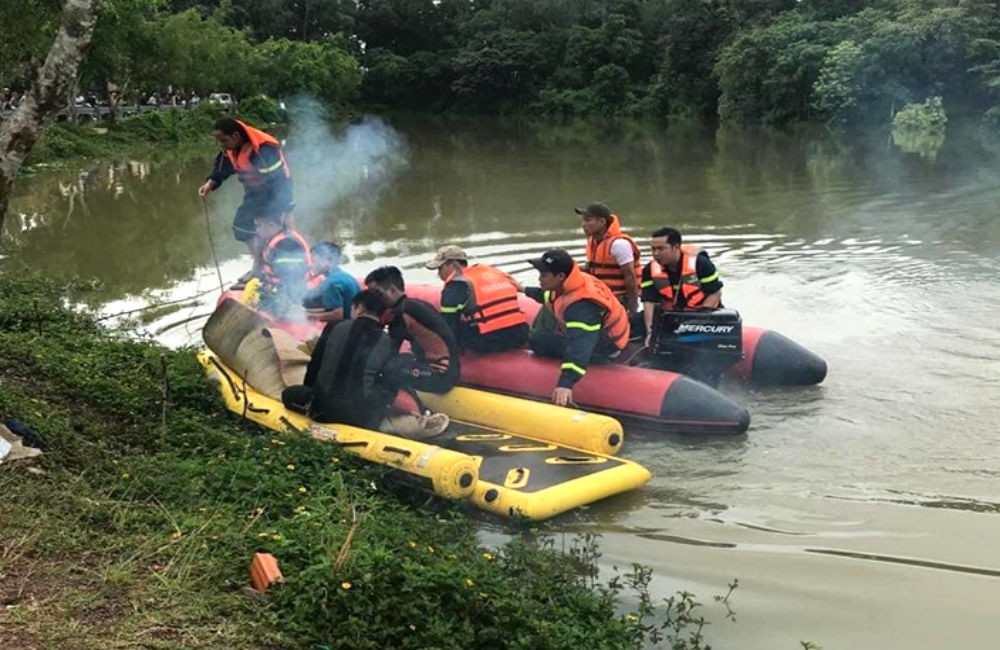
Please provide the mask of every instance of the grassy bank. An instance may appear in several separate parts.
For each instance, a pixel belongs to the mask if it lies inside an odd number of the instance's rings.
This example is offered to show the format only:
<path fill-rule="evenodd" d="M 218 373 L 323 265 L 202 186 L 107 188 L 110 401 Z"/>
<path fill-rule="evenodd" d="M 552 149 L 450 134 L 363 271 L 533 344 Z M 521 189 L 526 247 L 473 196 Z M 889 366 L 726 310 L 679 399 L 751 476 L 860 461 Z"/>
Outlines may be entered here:
<path fill-rule="evenodd" d="M 526 534 L 500 549 L 480 547 L 474 525 L 460 511 L 388 479 L 383 470 L 364 464 L 330 445 L 292 434 L 263 433 L 225 414 L 190 350 L 171 351 L 149 342 L 129 340 L 62 306 L 76 288 L 37 279 L 0 276 L 0 416 L 19 418 L 47 439 L 48 448 L 38 461 L 0 465 L 0 643 L 3 648 L 472 648 L 638 648 L 653 635 L 647 571 L 639 570 L 603 586 L 596 583 L 596 547 L 586 539 L 574 544 L 569 555 L 555 552 L 550 541 Z M 279 560 L 287 582 L 264 597 L 248 593 L 248 564 L 254 551 L 272 552 Z M 674 603 L 670 638 L 696 637 L 686 648 L 702 648 L 696 621 Z M 637 612 L 622 612 L 618 596 L 627 585 L 638 593 Z"/>
<path fill-rule="evenodd" d="M 206 103 L 193 110 L 171 109 L 148 112 L 106 123 L 83 123 L 59 122 L 48 125 L 26 161 L 27 167 L 69 164 L 83 159 L 108 158 L 130 155 L 141 155 L 148 158 L 159 154 L 173 156 L 188 150 L 203 149 L 210 135 L 214 121 L 225 114 L 223 109 Z M 266 98 L 252 98 L 242 103 L 236 116 L 263 128 L 282 127 L 286 117 L 274 101 Z"/>

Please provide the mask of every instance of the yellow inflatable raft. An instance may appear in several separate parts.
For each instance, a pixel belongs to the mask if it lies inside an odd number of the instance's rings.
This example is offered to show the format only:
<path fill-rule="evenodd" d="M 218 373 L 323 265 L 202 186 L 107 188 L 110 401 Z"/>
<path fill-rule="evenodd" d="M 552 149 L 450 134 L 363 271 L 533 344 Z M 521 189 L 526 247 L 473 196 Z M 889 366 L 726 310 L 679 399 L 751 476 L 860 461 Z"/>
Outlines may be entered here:
<path fill-rule="evenodd" d="M 271 430 L 297 429 L 338 444 L 365 459 L 398 469 L 441 497 L 469 500 L 482 509 L 499 515 L 542 520 L 595 501 L 640 487 L 651 477 L 647 470 L 634 462 L 610 456 L 622 446 L 621 426 L 612 418 L 458 387 L 445 395 L 420 394 L 427 407 L 448 414 L 453 423 L 449 430 L 426 443 L 350 426 L 319 424 L 300 414 L 287 410 L 280 401 L 259 393 L 222 362 L 212 351 L 204 350 L 198 356 L 210 378 L 216 379 L 228 409 Z"/>

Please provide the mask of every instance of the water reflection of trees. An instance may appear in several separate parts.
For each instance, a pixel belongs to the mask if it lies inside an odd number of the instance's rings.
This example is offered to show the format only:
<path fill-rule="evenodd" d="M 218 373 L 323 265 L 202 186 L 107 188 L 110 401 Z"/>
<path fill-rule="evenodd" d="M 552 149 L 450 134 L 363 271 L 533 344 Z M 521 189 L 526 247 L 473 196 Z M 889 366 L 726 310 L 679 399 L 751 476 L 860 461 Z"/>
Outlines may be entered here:
<path fill-rule="evenodd" d="M 170 285 L 191 276 L 195 268 L 210 262 L 204 225 L 194 191 L 206 168 L 203 161 L 191 164 L 165 163 L 154 165 L 136 160 L 90 166 L 74 175 L 45 173 L 24 180 L 12 206 L 13 218 L 6 234 L 5 244 L 14 265 L 40 270 L 48 275 L 94 277 L 104 281 L 107 298 Z M 216 225 L 217 231 L 228 233 L 228 214 L 225 221 Z"/>

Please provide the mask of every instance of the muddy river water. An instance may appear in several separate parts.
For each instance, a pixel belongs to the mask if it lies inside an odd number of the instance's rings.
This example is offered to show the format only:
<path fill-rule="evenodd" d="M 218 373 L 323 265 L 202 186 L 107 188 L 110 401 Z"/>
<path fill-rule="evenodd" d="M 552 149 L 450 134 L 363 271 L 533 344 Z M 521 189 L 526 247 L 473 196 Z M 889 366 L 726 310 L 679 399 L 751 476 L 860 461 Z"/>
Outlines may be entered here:
<path fill-rule="evenodd" d="M 420 264 L 440 243 L 459 243 L 474 257 L 534 282 L 527 258 L 557 244 L 581 255 L 584 245 L 572 207 L 603 199 L 644 244 L 651 229 L 671 224 L 709 251 L 722 273 L 726 303 L 739 309 L 746 323 L 773 328 L 828 359 L 830 374 L 820 386 L 789 389 L 726 388 L 750 408 L 753 419 L 748 436 L 732 438 L 631 437 L 624 450 L 655 476 L 645 488 L 554 521 L 556 530 L 599 532 L 607 566 L 638 562 L 653 566 L 658 596 L 687 588 L 708 602 L 736 577 L 735 624 L 710 603 L 708 637 L 718 648 L 791 649 L 808 639 L 828 649 L 1000 647 L 1000 170 L 1000 155 L 971 128 L 954 128 L 936 154 L 904 152 L 884 135 L 772 134 L 747 131 L 588 125 L 541 129 L 486 120 L 442 122 L 398 118 L 389 124 L 370 121 L 339 131 L 292 129 L 288 153 L 297 178 L 297 212 L 306 235 L 342 241 L 350 270 L 362 274 L 380 262 L 399 264 L 412 282 L 434 279 Z M 212 142 L 206 138 L 204 155 L 194 160 L 126 160 L 38 174 L 21 180 L 4 237 L 2 268 L 101 279 L 94 306 L 109 315 L 131 311 L 145 330 L 171 346 L 198 342 L 199 330 L 219 291 L 206 225 L 195 191 L 211 162 Z M 208 221 L 224 281 L 232 281 L 248 267 L 248 259 L 228 231 L 241 191 L 233 181 L 211 197 Z"/>

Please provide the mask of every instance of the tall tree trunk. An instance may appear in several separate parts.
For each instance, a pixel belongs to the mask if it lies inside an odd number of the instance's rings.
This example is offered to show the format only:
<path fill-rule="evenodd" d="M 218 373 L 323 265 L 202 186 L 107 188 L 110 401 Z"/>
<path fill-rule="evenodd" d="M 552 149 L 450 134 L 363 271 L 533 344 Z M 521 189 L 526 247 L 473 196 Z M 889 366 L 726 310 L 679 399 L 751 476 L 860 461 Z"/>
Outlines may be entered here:
<path fill-rule="evenodd" d="M 14 179 L 20 167 L 37 140 L 45 120 L 53 118 L 65 105 L 65 99 L 73 89 L 79 65 L 91 41 L 96 20 L 98 0 L 65 0 L 58 32 L 45 61 L 15 112 L 6 120 L 0 123 L 0 231 L 1 235 Z"/>

